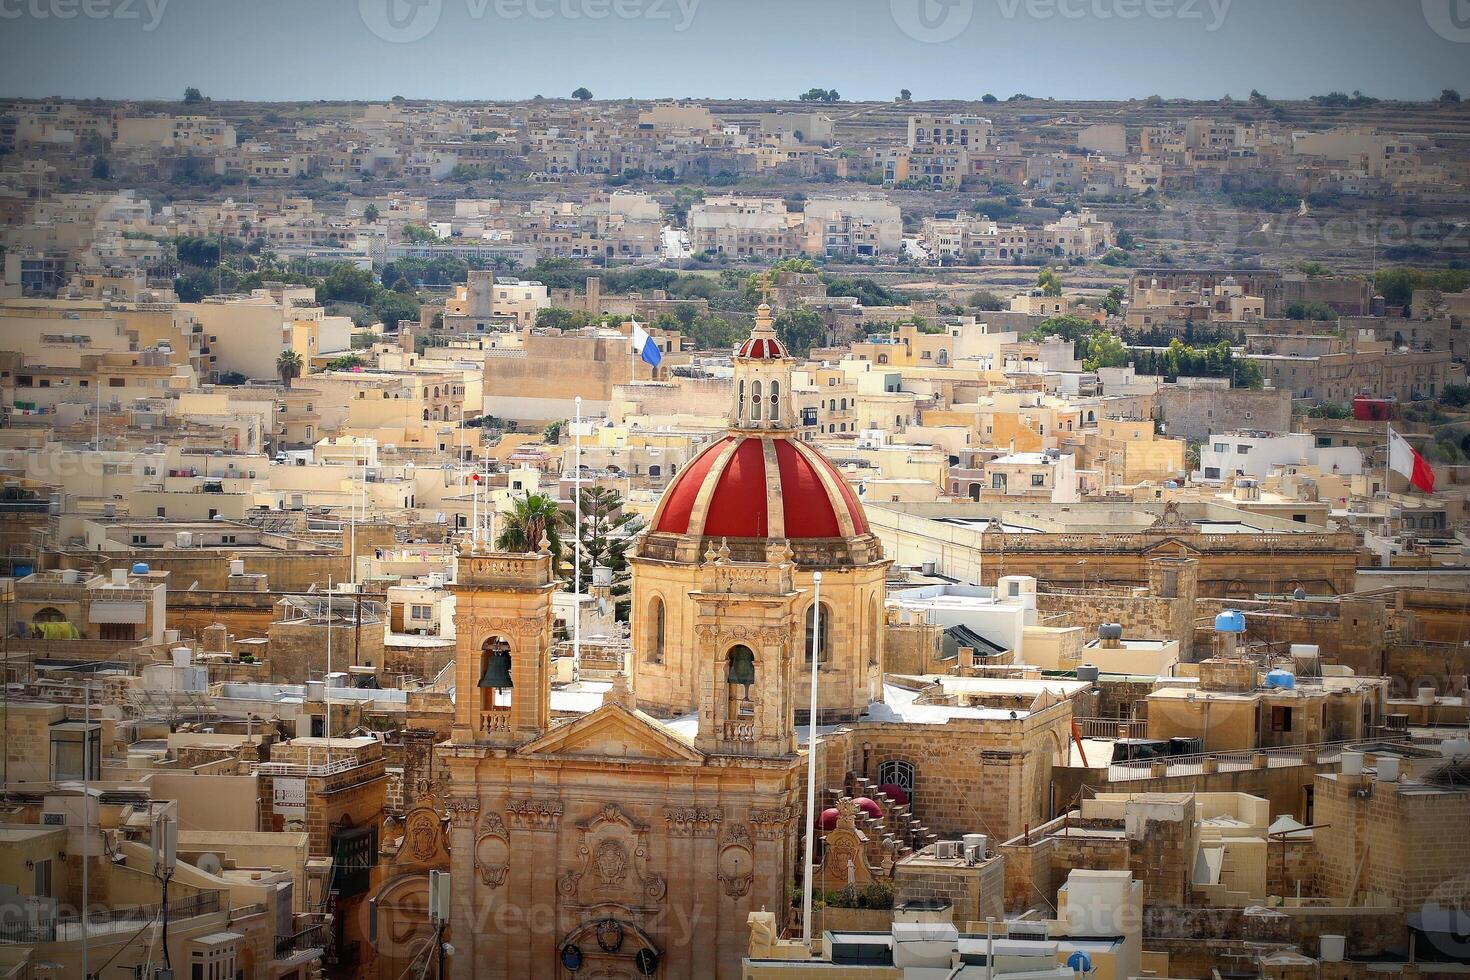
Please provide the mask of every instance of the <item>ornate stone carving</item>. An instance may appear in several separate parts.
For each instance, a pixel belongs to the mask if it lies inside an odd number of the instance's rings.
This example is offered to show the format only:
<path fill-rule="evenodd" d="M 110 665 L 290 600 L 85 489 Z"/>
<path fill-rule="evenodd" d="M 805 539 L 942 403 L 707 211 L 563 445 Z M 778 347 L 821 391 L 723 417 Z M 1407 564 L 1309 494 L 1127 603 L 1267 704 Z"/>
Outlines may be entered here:
<path fill-rule="evenodd" d="M 670 835 L 677 837 L 712 837 L 718 834 L 723 816 L 722 810 L 700 807 L 666 807 L 664 811 Z"/>
<path fill-rule="evenodd" d="M 452 828 L 472 828 L 480 807 L 479 798 L 470 796 L 451 796 L 446 799 L 445 808 L 448 813 Z"/>
<path fill-rule="evenodd" d="M 795 819 L 795 810 L 791 805 L 769 809 L 751 809 L 749 816 L 749 821 L 758 840 L 778 840 L 782 838 L 791 822 Z"/>
<path fill-rule="evenodd" d="M 787 639 L 787 632 L 779 628 L 736 625 L 732 626 L 716 626 L 709 624 L 701 624 L 694 627 L 695 636 L 700 640 L 739 641 L 764 645 L 779 645 Z"/>
<path fill-rule="evenodd" d="M 649 828 L 633 820 L 615 804 L 607 803 L 594 817 L 578 828 L 580 840 L 576 853 L 578 866 L 561 874 L 557 886 L 559 894 L 568 899 L 581 897 L 597 902 L 645 900 L 661 901 L 667 890 L 665 878 L 648 870 Z"/>
<path fill-rule="evenodd" d="M 510 849 L 508 832 L 504 822 L 498 813 L 490 812 L 481 820 L 479 834 L 476 841 L 474 853 L 475 868 L 484 884 L 493 889 L 503 885 L 508 874 Z"/>
<path fill-rule="evenodd" d="M 514 636 L 525 638 L 541 635 L 550 629 L 551 624 L 549 618 L 538 616 L 516 617 L 498 617 L 470 616 L 467 623 L 473 636 L 482 637 L 491 635 Z"/>
<path fill-rule="evenodd" d="M 736 823 L 723 827 L 723 838 L 717 866 L 717 876 L 726 895 L 736 900 L 749 894 L 753 882 L 753 844 L 750 829 L 746 824 Z"/>
<path fill-rule="evenodd" d="M 536 831 L 554 829 L 558 824 L 563 812 L 562 803 L 558 800 L 547 799 L 543 800 L 527 799 L 508 801 L 505 810 L 512 829 Z"/>

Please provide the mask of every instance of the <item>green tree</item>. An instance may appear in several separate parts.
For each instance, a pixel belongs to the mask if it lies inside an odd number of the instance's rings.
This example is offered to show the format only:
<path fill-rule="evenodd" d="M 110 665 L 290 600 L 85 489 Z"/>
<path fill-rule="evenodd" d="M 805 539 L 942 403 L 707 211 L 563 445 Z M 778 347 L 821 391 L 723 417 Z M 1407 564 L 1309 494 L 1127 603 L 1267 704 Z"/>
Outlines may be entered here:
<path fill-rule="evenodd" d="M 910 90 L 906 88 L 900 90 L 899 94 L 896 101 L 903 103 L 907 103 L 912 101 L 912 94 Z"/>
<path fill-rule="evenodd" d="M 1114 367 L 1126 365 L 1129 361 L 1129 351 L 1119 338 L 1112 333 L 1099 331 L 1088 337 L 1085 342 L 1083 362 L 1084 370 L 1094 372 L 1103 367 Z"/>
<path fill-rule="evenodd" d="M 1087 320 L 1072 315 L 1061 315 L 1044 319 L 1036 329 L 1026 333 L 1021 339 L 1029 341 L 1039 341 L 1051 336 L 1058 336 L 1075 343 L 1083 341 L 1098 329 L 1094 324 Z"/>
<path fill-rule="evenodd" d="M 1441 103 L 1451 104 L 1460 102 L 1461 98 L 1460 93 L 1456 90 L 1451 88 L 1447 88 L 1442 90 L 1438 100 Z"/>
<path fill-rule="evenodd" d="M 322 302 L 336 302 L 357 303 L 365 306 L 370 305 L 378 288 L 371 271 L 358 268 L 348 263 L 338 263 L 333 265 L 317 290 L 317 299 Z"/>
<path fill-rule="evenodd" d="M 562 551 L 561 530 L 568 522 L 556 501 L 548 495 L 527 493 L 513 502 L 511 512 L 502 516 L 501 530 L 496 540 L 496 547 L 502 551 L 526 553 L 538 550 L 543 537 L 547 540 L 554 572 L 560 573 Z"/>
<path fill-rule="evenodd" d="M 91 175 L 94 180 L 105 180 L 109 178 L 110 174 L 110 164 L 108 158 L 104 156 L 96 156 L 93 161 L 91 168 Z"/>
<path fill-rule="evenodd" d="M 1291 303 L 1284 311 L 1287 318 L 1295 320 L 1331 321 L 1338 318 L 1337 312 L 1329 306 L 1319 301 Z"/>
<path fill-rule="evenodd" d="M 184 104 L 194 104 L 204 102 L 208 100 L 197 87 L 190 86 L 185 89 L 183 100 Z"/>
<path fill-rule="evenodd" d="M 998 295 L 989 290 L 980 290 L 970 295 L 967 300 L 967 305 L 971 308 L 982 311 L 1000 311 L 1005 309 L 1005 303 Z"/>
<path fill-rule="evenodd" d="M 813 347 L 821 346 L 826 343 L 826 329 L 821 316 L 813 310 L 802 308 L 784 311 L 775 318 L 774 325 L 778 336 L 792 354 L 799 357 L 806 357 Z"/>
<path fill-rule="evenodd" d="M 543 431 L 543 441 L 551 445 L 558 444 L 566 426 L 566 420 L 555 420 L 547 424 Z"/>
<path fill-rule="evenodd" d="M 432 229 L 418 224 L 408 223 L 403 226 L 401 236 L 403 241 L 416 244 L 431 244 L 441 241 L 439 237 Z"/>
<path fill-rule="evenodd" d="M 420 311 L 418 297 L 413 294 L 406 295 L 392 290 L 378 289 L 371 305 L 372 313 L 389 329 L 395 329 L 401 320 L 417 320 Z"/>
<path fill-rule="evenodd" d="M 289 348 L 280 352 L 276 361 L 276 367 L 277 373 L 284 387 L 289 389 L 293 379 L 301 375 L 304 365 L 303 357 L 296 350 Z"/>
<path fill-rule="evenodd" d="M 635 513 L 623 511 L 623 500 L 616 490 L 600 486 L 584 487 L 580 493 L 581 526 L 578 530 L 582 551 L 581 576 L 583 583 L 591 583 L 594 569 L 600 565 L 612 571 L 611 593 L 614 599 L 616 619 L 626 621 L 629 617 L 630 571 L 627 552 L 645 526 L 642 518 Z"/>
<path fill-rule="evenodd" d="M 572 92 L 572 98 L 585 102 L 590 101 L 593 97 L 592 92 L 585 87 L 579 87 Z"/>
<path fill-rule="evenodd" d="M 1049 267 L 1039 270 L 1036 284 L 1045 296 L 1062 296 L 1062 281 L 1059 272 L 1055 269 Z"/>
<path fill-rule="evenodd" d="M 1452 384 L 1446 384 L 1442 391 L 1440 399 L 1442 403 L 1455 408 L 1462 408 L 1470 404 L 1470 385 Z"/>
<path fill-rule="evenodd" d="M 987 93 L 982 96 L 981 102 L 988 104 L 996 103 L 999 101 L 997 97 L 991 93 Z"/>
<path fill-rule="evenodd" d="M 1110 287 L 1101 304 L 1105 312 L 1112 316 L 1122 315 L 1122 303 L 1125 293 L 1123 286 L 1116 285 Z"/>
<path fill-rule="evenodd" d="M 379 208 L 373 203 L 369 203 L 364 209 L 362 217 L 364 222 L 371 224 L 376 222 L 380 216 Z"/>

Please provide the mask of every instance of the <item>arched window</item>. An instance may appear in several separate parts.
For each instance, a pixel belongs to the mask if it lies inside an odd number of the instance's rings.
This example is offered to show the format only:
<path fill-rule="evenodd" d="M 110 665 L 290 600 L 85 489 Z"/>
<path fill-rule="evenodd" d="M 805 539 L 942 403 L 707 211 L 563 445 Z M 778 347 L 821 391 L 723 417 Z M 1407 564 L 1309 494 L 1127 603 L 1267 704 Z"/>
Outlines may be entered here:
<path fill-rule="evenodd" d="M 937 363 L 942 366 L 948 364 L 949 360 L 948 350 L 942 349 L 938 351 L 937 359 Z"/>
<path fill-rule="evenodd" d="M 911 797 L 914 789 L 915 773 L 913 764 L 904 760 L 887 760 L 878 766 L 877 782 L 880 787 L 889 785 L 898 787 Z"/>
<path fill-rule="evenodd" d="M 827 664 L 830 660 L 829 638 L 831 634 L 831 606 L 823 601 L 820 612 L 820 634 L 817 638 L 816 645 L 819 664 Z M 805 620 L 805 635 L 804 656 L 805 662 L 809 665 L 811 661 L 817 607 L 815 603 L 808 607 Z"/>
<path fill-rule="evenodd" d="M 746 701 L 750 700 L 750 688 L 756 683 L 755 657 L 753 651 L 747 646 L 742 644 L 732 647 L 727 654 L 727 681 L 731 698 Z"/>
<path fill-rule="evenodd" d="M 512 705 L 512 660 L 510 644 L 503 637 L 493 636 L 483 641 L 481 653 L 481 671 L 477 685 L 481 693 L 481 711 L 485 713 L 506 711 Z M 482 727 L 495 728 L 500 724 L 488 717 L 482 717 Z"/>
<path fill-rule="evenodd" d="M 762 416 L 761 385 L 759 381 L 752 382 L 751 411 L 751 417 L 752 421 L 760 420 Z"/>
<path fill-rule="evenodd" d="M 422 420 L 428 421 L 430 417 L 429 409 L 425 408 L 422 413 Z"/>
<path fill-rule="evenodd" d="M 869 628 L 873 634 L 871 641 L 869 664 L 875 667 L 879 662 L 879 658 L 884 639 L 881 607 L 878 597 L 875 593 L 870 597 L 869 606 Z"/>
<path fill-rule="evenodd" d="M 843 397 L 840 401 L 840 407 L 844 412 L 847 408 L 847 399 Z"/>
<path fill-rule="evenodd" d="M 666 632 L 666 608 L 662 599 L 656 595 L 649 604 L 648 613 L 649 618 L 646 637 L 646 659 L 648 663 L 663 663 Z"/>
<path fill-rule="evenodd" d="M 745 380 L 739 381 L 737 404 L 737 420 L 743 421 L 745 414 Z"/>
<path fill-rule="evenodd" d="M 657 477 L 661 476 L 661 466 L 658 464 L 653 464 L 649 466 L 648 473 L 649 477 Z"/>
<path fill-rule="evenodd" d="M 770 396 L 769 394 L 770 408 L 769 417 L 771 421 L 775 422 L 780 420 L 779 400 L 779 382 L 772 380 L 770 387 Z"/>

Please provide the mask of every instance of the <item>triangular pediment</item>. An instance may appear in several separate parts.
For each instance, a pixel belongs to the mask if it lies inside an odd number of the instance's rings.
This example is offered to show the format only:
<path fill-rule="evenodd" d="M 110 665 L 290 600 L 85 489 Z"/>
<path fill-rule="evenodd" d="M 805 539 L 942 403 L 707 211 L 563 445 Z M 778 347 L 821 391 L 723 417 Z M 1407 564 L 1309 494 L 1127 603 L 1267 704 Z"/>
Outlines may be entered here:
<path fill-rule="evenodd" d="M 1154 557 L 1172 556 L 1187 557 L 1197 556 L 1201 554 L 1200 550 L 1175 537 L 1166 537 L 1142 549 L 1142 553 Z"/>
<path fill-rule="evenodd" d="M 702 762 L 705 756 L 688 741 L 649 716 L 615 703 L 607 703 L 571 722 L 559 726 L 518 750 L 518 755 L 563 755 L 596 756 L 614 759 L 661 761 Z"/>

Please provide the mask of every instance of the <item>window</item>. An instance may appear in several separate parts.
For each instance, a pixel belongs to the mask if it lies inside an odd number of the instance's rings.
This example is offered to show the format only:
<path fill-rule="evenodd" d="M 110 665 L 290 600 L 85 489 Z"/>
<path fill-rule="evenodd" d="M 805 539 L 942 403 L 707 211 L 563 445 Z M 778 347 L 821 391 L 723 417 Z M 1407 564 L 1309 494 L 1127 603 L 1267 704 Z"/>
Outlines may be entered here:
<path fill-rule="evenodd" d="M 410 618 L 417 620 L 428 620 L 432 619 L 432 609 L 431 605 L 425 604 L 412 604 L 410 608 Z"/>
<path fill-rule="evenodd" d="M 649 607 L 649 618 L 647 638 L 646 660 L 650 663 L 663 663 L 666 632 L 666 607 L 661 597 L 655 596 L 651 601 Z"/>
<path fill-rule="evenodd" d="M 769 394 L 770 408 L 769 417 L 771 421 L 775 422 L 779 421 L 779 382 L 773 380 L 770 385 L 770 396 Z"/>
<path fill-rule="evenodd" d="M 1230 450 L 1228 444 L 1224 443 L 1215 443 L 1213 446 L 1213 450 L 1218 453 L 1226 453 Z"/>
<path fill-rule="evenodd" d="M 131 534 L 131 544 L 135 546 L 146 546 L 148 543 L 148 539 L 146 534 Z"/>
<path fill-rule="evenodd" d="M 825 601 L 820 608 L 820 635 L 816 637 L 818 663 L 825 664 L 830 661 L 829 640 L 831 633 L 831 608 Z M 805 630 L 804 659 L 807 664 L 811 663 L 817 605 L 813 604 L 806 609 Z"/>
<path fill-rule="evenodd" d="M 898 787 L 908 794 L 912 796 L 915 781 L 915 772 L 913 764 L 904 760 L 888 760 L 879 765 L 878 770 L 877 781 L 880 787 L 890 785 Z"/>
<path fill-rule="evenodd" d="M 1007 488 L 1007 478 L 1005 473 L 992 473 L 992 489 L 1003 490 Z"/>
<path fill-rule="evenodd" d="M 753 421 L 762 419 L 762 396 L 761 385 L 759 381 L 754 381 L 751 387 L 752 394 L 751 399 L 751 418 Z"/>
<path fill-rule="evenodd" d="M 1046 479 L 1045 474 L 1039 473 L 1035 473 L 1031 475 L 1031 487 L 1044 487 L 1046 484 Z"/>
<path fill-rule="evenodd" d="M 1292 708 L 1285 706 L 1273 706 L 1271 710 L 1271 732 L 1292 732 Z"/>

